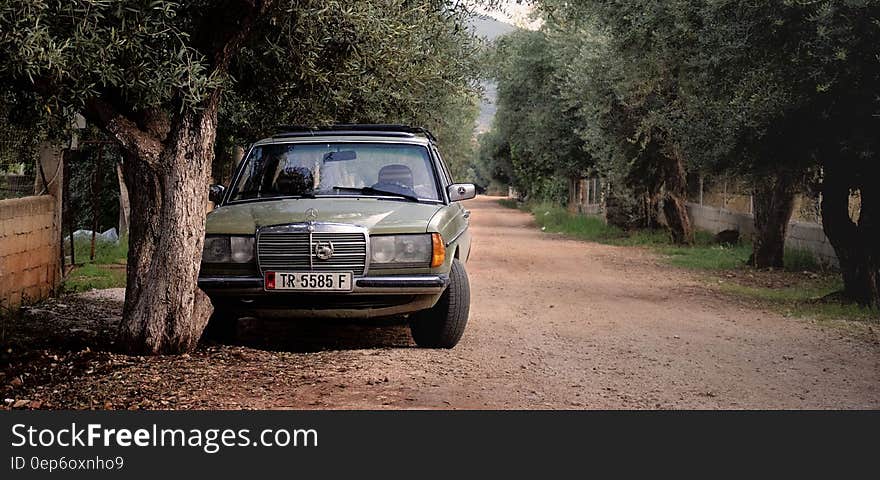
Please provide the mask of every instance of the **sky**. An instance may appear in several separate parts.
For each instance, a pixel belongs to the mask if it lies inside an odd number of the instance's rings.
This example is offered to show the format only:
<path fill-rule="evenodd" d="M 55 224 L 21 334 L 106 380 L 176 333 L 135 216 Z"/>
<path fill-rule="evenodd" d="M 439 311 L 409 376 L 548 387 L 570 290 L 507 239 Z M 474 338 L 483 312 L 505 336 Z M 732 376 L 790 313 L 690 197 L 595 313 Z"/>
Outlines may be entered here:
<path fill-rule="evenodd" d="M 514 0 L 503 1 L 500 9 L 487 9 L 483 7 L 476 7 L 477 11 L 488 15 L 500 21 L 515 25 L 521 28 L 525 28 L 534 30 L 540 28 L 540 21 L 533 20 L 529 17 L 533 7 L 527 5 L 518 3 Z"/>

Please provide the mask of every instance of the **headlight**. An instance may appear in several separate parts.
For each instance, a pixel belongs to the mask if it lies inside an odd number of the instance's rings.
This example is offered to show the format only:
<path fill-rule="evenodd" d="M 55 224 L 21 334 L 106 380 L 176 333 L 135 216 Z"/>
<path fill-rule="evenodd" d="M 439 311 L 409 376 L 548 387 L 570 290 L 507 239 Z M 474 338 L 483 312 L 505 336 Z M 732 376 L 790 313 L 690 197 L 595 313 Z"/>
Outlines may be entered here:
<path fill-rule="evenodd" d="M 252 261 L 254 257 L 254 237 L 247 237 L 210 236 L 205 239 L 202 261 L 205 263 L 248 263 Z"/>
<path fill-rule="evenodd" d="M 427 266 L 431 261 L 432 253 L 432 238 L 430 234 L 404 235 L 374 236 L 370 237 L 371 251 L 371 264 L 407 264 L 422 263 Z"/>
<path fill-rule="evenodd" d="M 232 261 L 236 263 L 250 263 L 254 258 L 254 237 L 230 237 Z"/>

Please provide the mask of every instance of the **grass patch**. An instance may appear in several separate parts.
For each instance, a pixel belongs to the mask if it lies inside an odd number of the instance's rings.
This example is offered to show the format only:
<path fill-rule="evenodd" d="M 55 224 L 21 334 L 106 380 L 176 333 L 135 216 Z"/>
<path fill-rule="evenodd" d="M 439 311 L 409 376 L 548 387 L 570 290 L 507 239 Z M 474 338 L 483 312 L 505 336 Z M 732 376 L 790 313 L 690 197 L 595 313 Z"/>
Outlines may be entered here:
<path fill-rule="evenodd" d="M 95 250 L 95 258 L 94 263 L 99 264 L 124 264 L 127 258 L 128 250 L 128 242 L 126 238 L 118 240 L 118 243 L 96 241 Z M 74 241 L 76 263 L 83 263 L 90 262 L 91 246 L 90 238 L 81 238 Z"/>
<path fill-rule="evenodd" d="M 720 245 L 698 245 L 691 247 L 670 246 L 656 248 L 657 251 L 667 257 L 667 262 L 678 267 L 697 270 L 728 270 L 743 267 L 746 263 L 751 253 L 751 246 L 743 245 L 730 246 Z"/>
<path fill-rule="evenodd" d="M 505 198 L 497 200 L 497 203 L 504 207 L 514 209 L 519 209 L 520 205 L 518 201 L 514 199 L 508 198 Z"/>
<path fill-rule="evenodd" d="M 87 291 L 93 289 L 120 288 L 125 287 L 126 273 L 124 267 L 119 265 L 108 265 L 86 264 L 74 268 L 65 279 L 63 287 L 64 291 L 73 293 Z"/>
<path fill-rule="evenodd" d="M 784 269 L 787 271 L 798 272 L 809 271 L 813 272 L 818 271 L 828 271 L 827 267 L 819 264 L 814 255 L 810 252 L 806 250 L 786 248 L 784 255 Z"/>
<path fill-rule="evenodd" d="M 87 291 L 93 289 L 120 288 L 125 287 L 126 277 L 125 265 L 128 252 L 128 244 L 127 239 L 120 239 L 118 243 L 96 241 L 95 249 L 95 261 L 90 263 L 91 243 L 89 238 L 75 239 L 74 245 L 75 251 L 75 257 L 78 263 L 66 276 L 62 287 L 64 291 L 73 293 Z"/>
<path fill-rule="evenodd" d="M 787 316 L 816 318 L 822 320 L 836 320 L 840 319 L 873 322 L 880 322 L 880 310 L 864 308 L 854 304 L 845 304 L 832 300 L 826 300 L 827 296 L 839 291 L 843 288 L 842 282 L 839 277 L 831 275 L 809 277 L 782 287 L 769 287 L 757 285 L 747 285 L 733 281 L 723 281 L 717 285 L 718 290 L 738 297 L 756 300 L 764 302 Z"/>
<path fill-rule="evenodd" d="M 626 236 L 620 229 L 606 224 L 603 220 L 597 217 L 571 214 L 564 208 L 542 204 L 532 206 L 529 210 L 534 216 L 536 223 L 545 231 L 553 233 L 561 233 L 578 239 L 591 241 L 606 242 L 616 239 L 621 239 Z"/>
<path fill-rule="evenodd" d="M 673 245 L 670 235 L 664 231 L 635 230 L 627 232 L 607 224 L 599 217 L 573 214 L 561 207 L 545 204 L 535 204 L 523 209 L 532 213 L 537 224 L 546 232 L 562 234 L 577 239 L 611 245 L 647 247 L 662 255 L 669 264 L 677 267 L 704 272 L 712 287 L 726 294 L 767 303 L 769 307 L 789 316 L 870 321 L 879 321 L 880 312 L 851 305 L 825 300 L 826 296 L 843 289 L 840 277 L 819 263 L 808 250 L 786 249 L 784 270 L 772 271 L 755 270 L 746 264 L 753 250 L 751 244 L 727 245 L 718 244 L 711 232 L 695 231 L 695 243 L 690 246 Z M 517 207 L 514 201 L 510 208 Z"/>

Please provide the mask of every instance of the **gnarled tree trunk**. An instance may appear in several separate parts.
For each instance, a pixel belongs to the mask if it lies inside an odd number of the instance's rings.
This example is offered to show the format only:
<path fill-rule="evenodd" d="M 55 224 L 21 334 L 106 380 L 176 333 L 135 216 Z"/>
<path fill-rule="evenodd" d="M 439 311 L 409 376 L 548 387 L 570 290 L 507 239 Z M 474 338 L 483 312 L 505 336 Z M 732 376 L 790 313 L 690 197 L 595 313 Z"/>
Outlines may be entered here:
<path fill-rule="evenodd" d="M 694 234 L 686 206 L 687 188 L 686 173 L 684 161 L 677 149 L 671 149 L 664 158 L 664 182 L 665 192 L 663 204 L 663 211 L 674 242 L 680 244 L 692 244 L 694 240 Z"/>
<path fill-rule="evenodd" d="M 172 353 L 191 350 L 195 347 L 212 311 L 210 300 L 197 286 L 201 255 L 203 247 L 208 185 L 210 178 L 217 118 L 216 101 L 209 101 L 203 110 L 178 116 L 177 122 L 171 126 L 156 163 L 130 154 L 124 165 L 126 183 L 130 186 L 131 216 L 127 292 L 119 335 L 121 343 L 131 350 L 149 354 Z"/>
<path fill-rule="evenodd" d="M 784 251 L 788 225 L 794 209 L 794 202 L 799 182 L 788 172 L 781 172 L 756 181 L 753 193 L 755 233 L 753 239 L 753 252 L 749 260 L 750 265 L 760 268 L 782 268 L 784 264 Z"/>
<path fill-rule="evenodd" d="M 880 190 L 876 184 L 876 166 L 872 170 L 873 176 L 864 172 L 860 175 L 848 170 L 849 166 L 842 162 L 835 162 L 825 166 L 822 188 L 823 197 L 821 205 L 823 228 L 837 255 L 844 283 L 844 297 L 865 306 L 880 306 Z M 849 207 L 850 191 L 854 189 L 859 189 L 861 202 L 858 224 L 850 218 Z M 855 183 L 856 179 L 861 179 L 861 183 Z"/>
<path fill-rule="evenodd" d="M 650 190 L 645 193 L 643 201 L 643 211 L 644 227 L 652 230 L 662 228 L 660 220 L 661 194 Z"/>
<path fill-rule="evenodd" d="M 174 110 L 186 104 L 181 98 L 160 107 L 136 109 L 114 94 L 97 95 L 86 102 L 83 114 L 119 142 L 126 155 L 123 174 L 128 188 L 131 210 L 126 300 L 119 333 L 120 343 L 132 352 L 151 354 L 178 353 L 194 349 L 212 311 L 210 300 L 198 287 L 198 276 L 203 248 L 208 191 L 216 137 L 218 107 L 222 93 L 222 82 L 197 105 Z M 235 14 L 230 14 L 229 5 L 218 5 L 217 10 L 206 13 L 199 19 L 211 25 L 193 41 L 208 54 L 213 78 L 224 78 L 234 57 L 247 39 L 254 26 L 276 3 L 272 0 L 254 0 L 237 4 Z"/>

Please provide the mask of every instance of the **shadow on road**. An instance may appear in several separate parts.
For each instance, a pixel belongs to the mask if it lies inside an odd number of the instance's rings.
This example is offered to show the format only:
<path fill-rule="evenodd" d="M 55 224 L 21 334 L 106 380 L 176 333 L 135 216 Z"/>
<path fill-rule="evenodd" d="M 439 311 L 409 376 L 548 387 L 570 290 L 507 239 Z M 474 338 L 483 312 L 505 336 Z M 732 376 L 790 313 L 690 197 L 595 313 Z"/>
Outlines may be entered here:
<path fill-rule="evenodd" d="M 388 348 L 410 348 L 414 347 L 406 321 L 401 319 L 347 320 L 284 320 L 247 317 L 238 320 L 234 337 L 222 342 L 262 350 L 301 353 L 322 351 Z"/>

